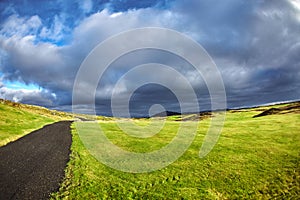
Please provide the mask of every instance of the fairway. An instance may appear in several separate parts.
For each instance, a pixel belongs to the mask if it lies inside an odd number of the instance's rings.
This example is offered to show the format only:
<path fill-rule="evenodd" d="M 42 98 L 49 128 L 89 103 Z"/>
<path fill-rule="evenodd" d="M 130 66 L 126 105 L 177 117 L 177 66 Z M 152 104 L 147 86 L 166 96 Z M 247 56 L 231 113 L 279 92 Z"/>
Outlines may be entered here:
<path fill-rule="evenodd" d="M 244 110 L 232 111 L 227 112 L 225 124 L 218 142 L 210 153 L 205 158 L 199 159 L 199 151 L 210 122 L 210 118 L 204 118 L 200 123 L 193 143 L 179 159 L 170 165 L 160 170 L 149 173 L 136 174 L 123 172 L 110 168 L 96 160 L 84 146 L 73 124 L 73 139 L 71 159 L 66 170 L 66 177 L 58 193 L 52 195 L 53 199 L 150 199 L 271 199 L 292 199 L 300 195 L 300 161 L 299 157 L 300 141 L 300 116 L 299 112 L 283 114 L 277 114 L 254 118 L 254 116 L 269 108 L 265 107 Z M 161 131 L 153 137 L 147 138 L 134 138 L 123 133 L 114 120 L 98 122 L 108 138 L 115 144 L 125 150 L 135 152 L 150 152 L 158 149 L 168 144 L 172 139 L 182 121 L 175 121 L 178 117 L 169 117 Z M 88 134 L 94 131 L 87 122 L 78 122 L 77 126 L 83 127 Z M 148 123 L 147 119 L 134 120 L 142 126 Z M 187 124 L 197 123 L 193 121 L 186 121 Z M 272 107 L 280 107 L 281 105 Z"/>

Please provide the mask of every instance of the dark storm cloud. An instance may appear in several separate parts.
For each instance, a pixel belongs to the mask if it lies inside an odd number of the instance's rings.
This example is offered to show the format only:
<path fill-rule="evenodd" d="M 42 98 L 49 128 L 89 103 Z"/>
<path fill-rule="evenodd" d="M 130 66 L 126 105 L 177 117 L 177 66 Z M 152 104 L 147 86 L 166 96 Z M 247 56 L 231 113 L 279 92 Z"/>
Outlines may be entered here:
<path fill-rule="evenodd" d="M 250 1 L 231 0 L 227 1 L 215 0 L 161 1 L 88 1 L 16 1 L 0 2 L 1 15 L 0 46 L 1 97 L 17 100 L 24 102 L 49 106 L 56 106 L 68 111 L 72 102 L 72 90 L 75 77 L 81 63 L 88 54 L 98 43 L 115 34 L 137 27 L 152 26 L 171 28 L 186 34 L 201 44 L 208 52 L 216 63 L 222 75 L 225 84 L 229 107 L 249 106 L 277 101 L 300 99 L 300 38 L 300 3 L 294 0 L 284 1 L 279 0 L 269 1 L 254 0 Z M 99 113 L 104 114 L 110 113 L 110 96 L 115 83 L 133 66 L 149 62 L 155 62 L 172 66 L 189 80 L 197 92 L 198 98 L 203 110 L 210 108 L 210 101 L 205 83 L 191 67 L 179 59 L 166 53 L 145 51 L 129 54 L 114 63 L 106 74 L 96 92 L 96 97 Z M 136 91 L 130 105 L 135 115 L 144 115 L 151 104 L 160 103 L 164 104 L 167 109 L 177 111 L 178 107 L 176 99 L 163 88 L 149 86 Z M 25 91 L 12 90 L 3 84 L 2 80 L 18 81 L 28 84 L 33 83 L 39 86 L 41 90 Z M 136 78 L 124 82 L 120 91 L 125 94 L 129 88 L 136 84 Z M 157 79 L 173 79 L 161 73 L 157 75 Z M 85 91 L 89 91 L 90 84 L 86 83 Z M 81 105 L 83 110 L 88 110 L 88 105 Z M 148 76 L 150 72 L 146 72 L 138 77 Z"/>
<path fill-rule="evenodd" d="M 199 42 L 205 47 L 215 61 L 222 73 L 224 81 L 226 86 L 229 104 L 234 106 L 236 101 L 234 99 L 239 96 L 239 104 L 245 106 L 284 100 L 281 95 L 284 94 L 286 99 L 299 99 L 300 95 L 299 90 L 299 71 L 300 66 L 299 51 L 299 41 L 300 27 L 299 21 L 299 2 L 295 1 L 233 1 L 190 1 L 190 3 L 177 2 L 175 9 L 180 13 L 182 13 L 184 24 L 191 24 L 182 29 L 189 29 L 199 33 L 196 37 Z M 188 15 L 184 15 L 185 9 L 190 11 Z"/>

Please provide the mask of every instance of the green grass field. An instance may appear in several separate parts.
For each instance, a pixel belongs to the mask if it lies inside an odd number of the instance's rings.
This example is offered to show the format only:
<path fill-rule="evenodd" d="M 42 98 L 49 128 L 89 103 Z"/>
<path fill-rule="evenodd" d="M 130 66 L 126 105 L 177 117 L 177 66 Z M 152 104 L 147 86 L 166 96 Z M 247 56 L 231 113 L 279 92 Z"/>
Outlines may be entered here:
<path fill-rule="evenodd" d="M 218 142 L 210 153 L 203 159 L 199 159 L 199 151 L 210 122 L 210 117 L 201 121 L 194 141 L 188 150 L 175 162 L 163 169 L 149 173 L 134 174 L 118 171 L 98 162 L 84 146 L 73 124 L 73 138 L 71 158 L 66 169 L 66 176 L 59 191 L 52 195 L 52 199 L 297 199 L 300 195 L 300 112 L 293 112 L 285 114 L 278 114 L 255 118 L 251 118 L 267 109 L 267 107 L 227 112 L 225 124 Z M 177 131 L 180 121 L 175 121 L 179 117 L 169 117 L 162 130 L 156 135 L 150 138 L 133 138 L 123 133 L 113 120 L 103 120 L 99 122 L 106 135 L 113 143 L 126 150 L 137 152 L 147 152 L 159 149 L 171 141 Z M 82 127 L 87 134 L 93 133 L 91 122 L 78 122 L 77 126 Z M 148 119 L 134 120 L 141 126 L 147 125 Z M 194 121 L 186 121 L 187 126 Z M 282 105 L 271 107 L 282 107 Z"/>
<path fill-rule="evenodd" d="M 34 130 L 41 128 L 45 125 L 64 119 L 70 119 L 70 115 L 69 117 L 68 114 L 56 111 L 52 111 L 42 107 L 20 104 L 11 102 L 0 99 L 0 147 L 23 136 L 29 133 Z"/>

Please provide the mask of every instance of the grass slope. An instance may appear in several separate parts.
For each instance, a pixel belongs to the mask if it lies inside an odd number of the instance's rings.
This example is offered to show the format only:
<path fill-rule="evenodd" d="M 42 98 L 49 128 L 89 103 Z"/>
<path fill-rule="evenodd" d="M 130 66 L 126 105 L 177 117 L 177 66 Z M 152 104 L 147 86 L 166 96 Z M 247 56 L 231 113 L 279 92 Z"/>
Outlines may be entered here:
<path fill-rule="evenodd" d="M 70 119 L 71 115 L 61 112 L 56 111 L 52 111 L 42 107 L 35 106 L 16 103 L 5 100 L 0 99 L 0 147 L 23 136 L 29 133 L 34 130 L 41 128 L 45 125 L 57 121 L 64 119 Z"/>
<path fill-rule="evenodd" d="M 194 141 L 185 154 L 172 164 L 167 167 L 155 172 L 139 174 L 125 173 L 107 167 L 96 160 L 83 145 L 73 125 L 73 140 L 71 158 L 66 169 L 66 177 L 58 193 L 52 195 L 52 199 L 277 199 L 297 199 L 300 195 L 300 116 L 299 112 L 292 112 L 282 115 L 270 115 L 256 118 L 252 117 L 272 107 L 281 107 L 286 105 L 273 106 L 231 111 L 227 112 L 225 124 L 220 139 L 212 151 L 203 159 L 198 158 L 199 150 L 210 123 L 210 118 L 203 118 Z M 167 121 L 161 132 L 153 137 L 146 139 L 132 138 L 123 133 L 113 120 L 100 121 L 101 126 L 112 142 L 127 150 L 139 152 L 146 152 L 155 150 L 167 144 L 175 134 L 180 123 L 179 118 L 171 116 Z M 85 128 L 87 133 L 95 132 L 88 124 Z M 148 123 L 146 119 L 142 119 L 137 122 L 143 126 Z M 183 123 L 195 123 L 190 120 Z M 90 122 L 77 122 L 81 123 L 92 123 Z"/>

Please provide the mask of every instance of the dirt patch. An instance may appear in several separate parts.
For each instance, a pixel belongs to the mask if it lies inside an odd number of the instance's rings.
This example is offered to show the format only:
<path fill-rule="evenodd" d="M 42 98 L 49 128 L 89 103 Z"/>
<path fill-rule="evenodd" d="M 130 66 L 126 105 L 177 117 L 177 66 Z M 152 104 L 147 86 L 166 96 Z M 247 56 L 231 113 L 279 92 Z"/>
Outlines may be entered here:
<path fill-rule="evenodd" d="M 71 121 L 63 121 L 46 126 L 23 137 L 18 140 L 0 148 L 0 199 L 49 199 L 49 194 L 58 190 L 61 182 L 64 176 L 64 170 L 69 159 L 70 149 L 72 140 L 70 130 Z"/>
<path fill-rule="evenodd" d="M 204 119 L 213 117 L 213 116 L 212 112 L 202 112 L 202 113 L 190 115 L 185 116 L 178 120 L 176 121 L 193 121 L 204 120 Z"/>

